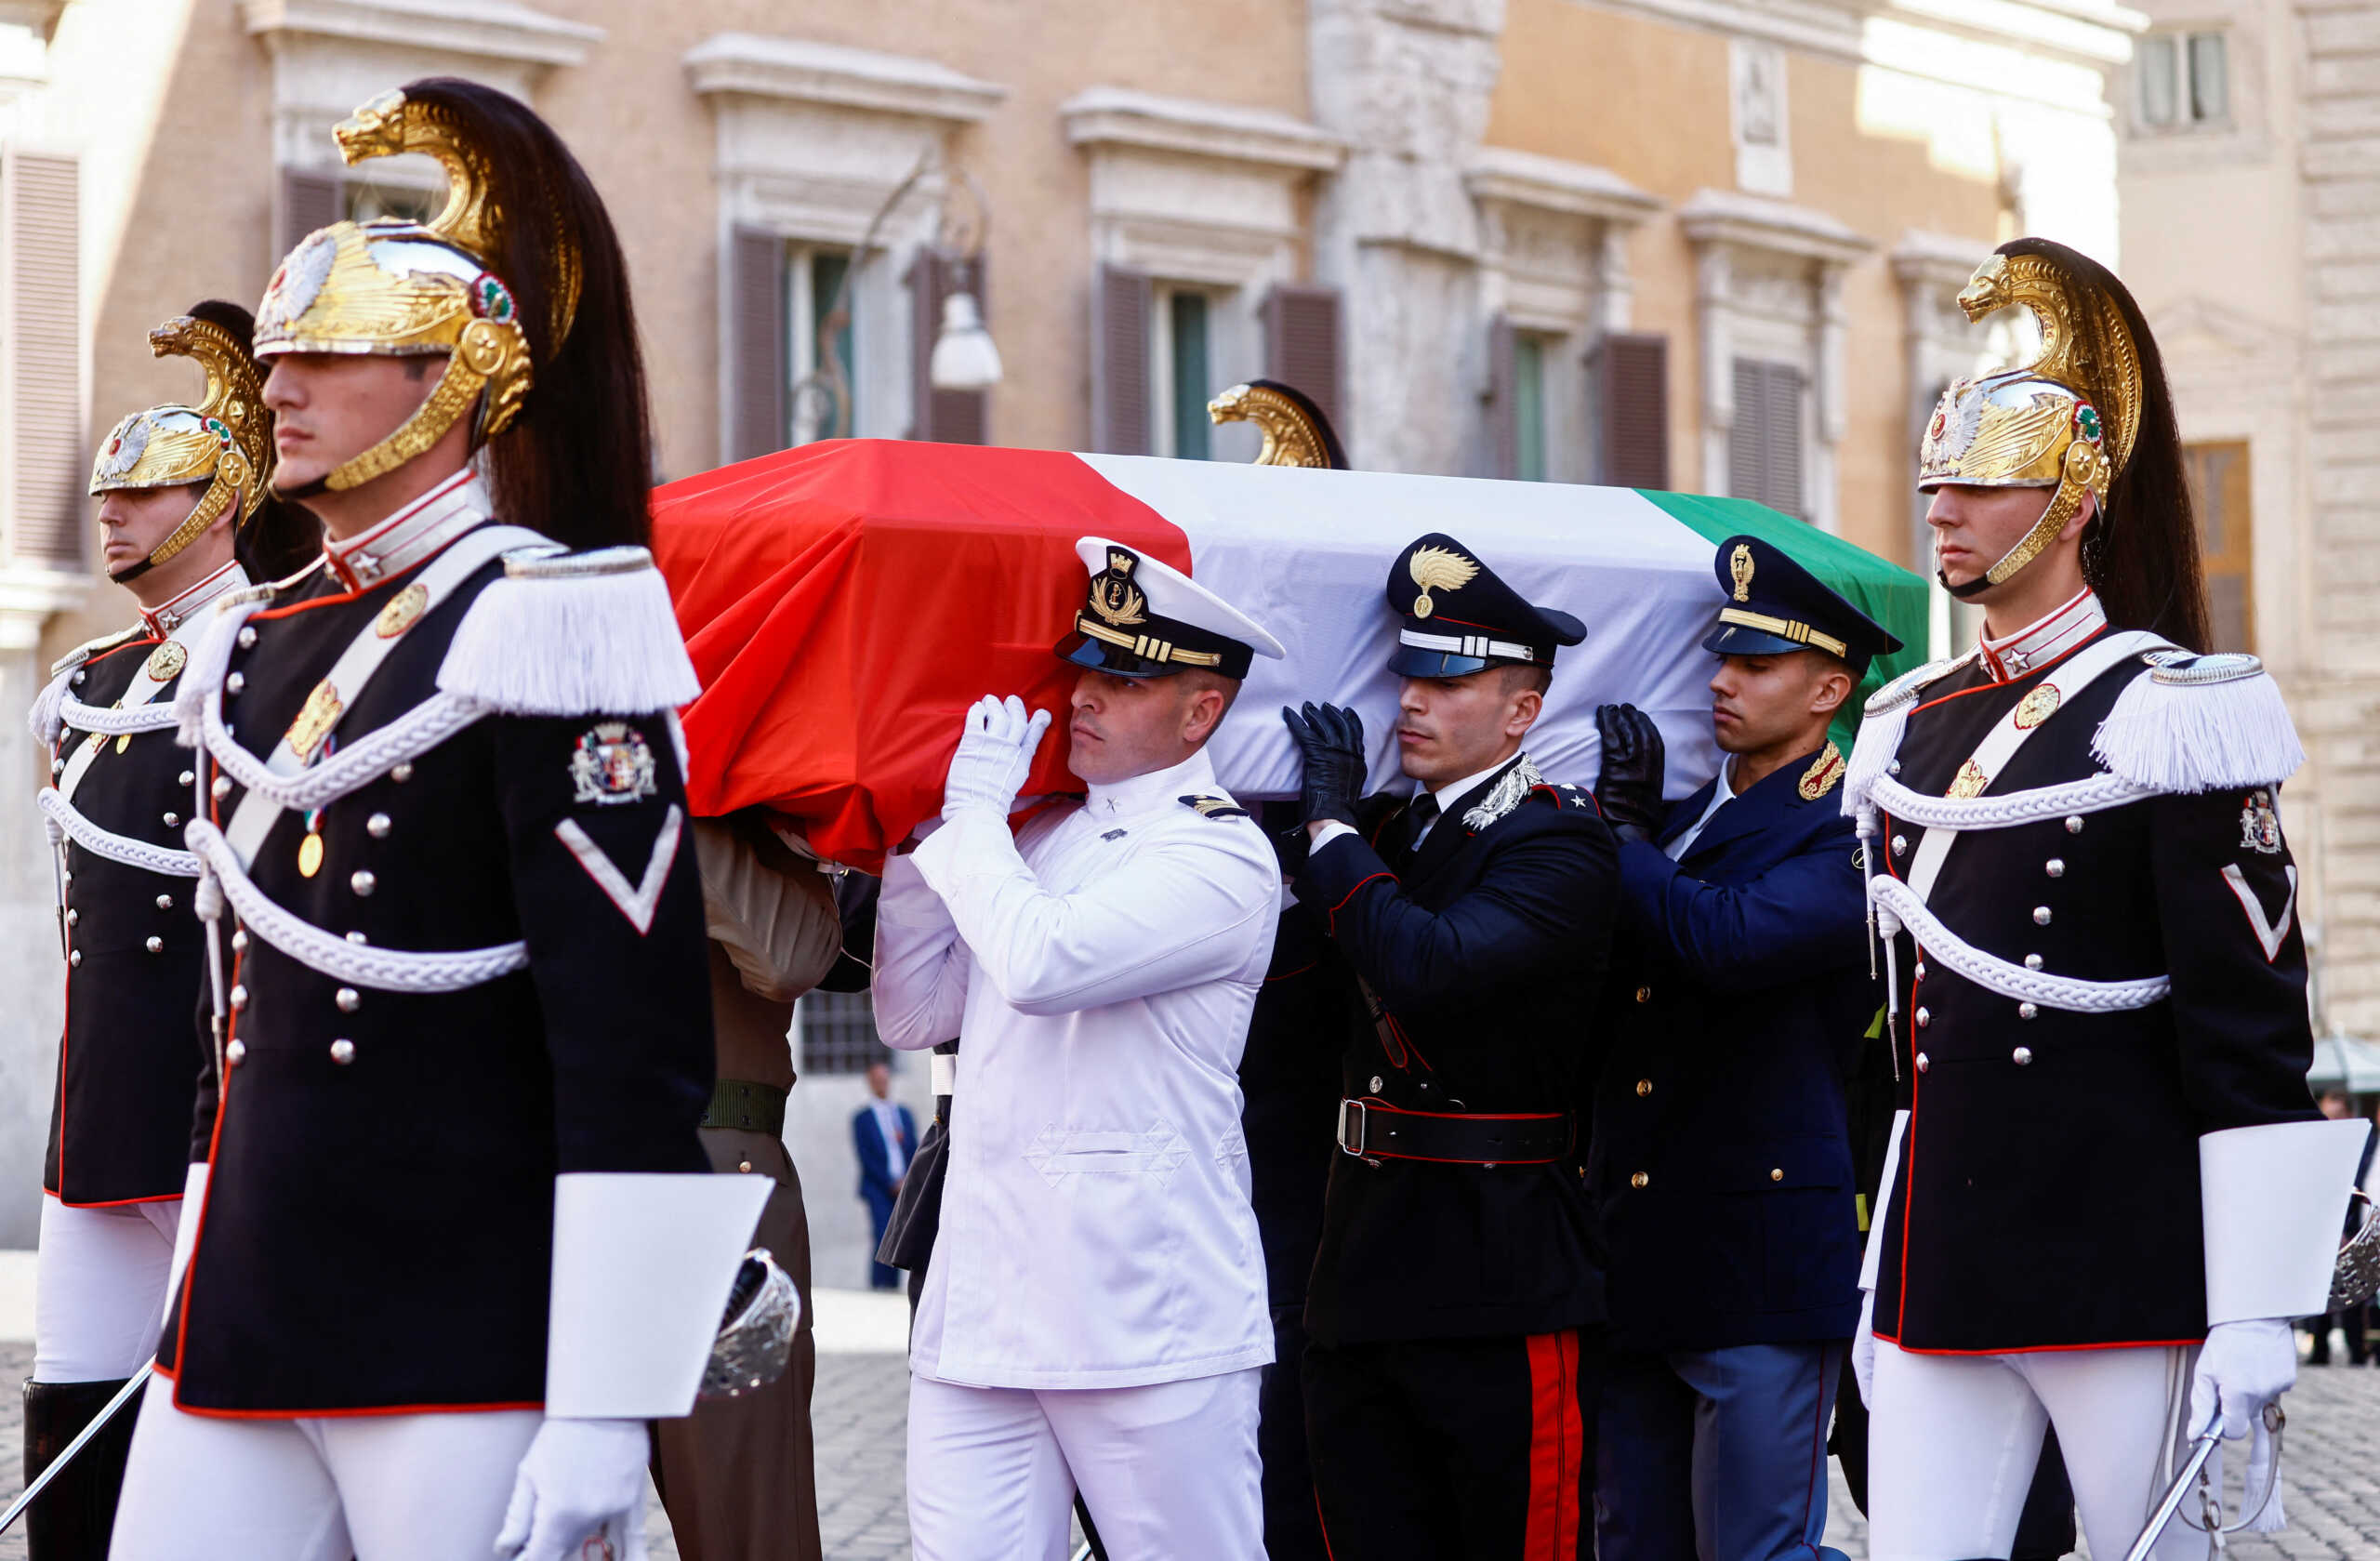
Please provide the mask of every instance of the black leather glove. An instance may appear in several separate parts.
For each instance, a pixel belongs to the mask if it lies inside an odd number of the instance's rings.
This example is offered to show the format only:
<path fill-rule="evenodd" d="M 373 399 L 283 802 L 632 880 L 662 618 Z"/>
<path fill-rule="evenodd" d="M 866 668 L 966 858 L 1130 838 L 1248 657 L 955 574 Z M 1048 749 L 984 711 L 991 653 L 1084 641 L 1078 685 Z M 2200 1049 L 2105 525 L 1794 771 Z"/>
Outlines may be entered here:
<path fill-rule="evenodd" d="M 1333 820 L 1354 826 L 1355 802 L 1361 792 L 1367 771 L 1366 747 L 1360 718 L 1355 710 L 1308 702 L 1299 713 L 1284 708 L 1281 714 L 1302 757 L 1302 773 L 1299 805 L 1302 823 Z"/>
<path fill-rule="evenodd" d="M 1602 766 L 1593 792 L 1607 822 L 1625 838 L 1651 839 L 1661 823 L 1665 757 L 1662 738 L 1653 720 L 1629 704 L 1600 706 L 1594 718 L 1602 747 Z"/>

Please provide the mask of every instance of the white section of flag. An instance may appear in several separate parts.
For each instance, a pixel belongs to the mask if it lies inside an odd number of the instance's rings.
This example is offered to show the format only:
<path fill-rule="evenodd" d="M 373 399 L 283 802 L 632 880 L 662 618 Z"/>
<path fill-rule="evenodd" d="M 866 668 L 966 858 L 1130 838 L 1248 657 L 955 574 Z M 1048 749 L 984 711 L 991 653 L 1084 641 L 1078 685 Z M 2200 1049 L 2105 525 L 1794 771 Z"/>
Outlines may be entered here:
<path fill-rule="evenodd" d="M 1369 790 L 1408 791 L 1395 747 L 1398 680 L 1386 669 L 1401 620 L 1384 595 L 1390 566 L 1408 542 L 1435 530 L 1455 537 L 1531 602 L 1573 613 L 1588 628 L 1584 643 L 1559 652 L 1545 713 L 1525 746 L 1548 778 L 1590 786 L 1600 769 L 1593 710 L 1600 704 L 1632 702 L 1660 724 L 1667 750 L 1666 795 L 1683 798 L 1716 770 L 1707 683 L 1717 661 L 1699 648 L 1722 602 L 1710 543 L 1631 489 L 1081 455 L 1100 475 L 1180 528 L 1190 541 L 1194 577 L 1258 621 L 1284 644 L 1286 659 L 1255 661 L 1237 704 L 1210 747 L 1222 785 L 1241 800 L 1294 795 L 1299 764 L 1277 710 L 1313 700 L 1358 709 L 1371 753 Z"/>

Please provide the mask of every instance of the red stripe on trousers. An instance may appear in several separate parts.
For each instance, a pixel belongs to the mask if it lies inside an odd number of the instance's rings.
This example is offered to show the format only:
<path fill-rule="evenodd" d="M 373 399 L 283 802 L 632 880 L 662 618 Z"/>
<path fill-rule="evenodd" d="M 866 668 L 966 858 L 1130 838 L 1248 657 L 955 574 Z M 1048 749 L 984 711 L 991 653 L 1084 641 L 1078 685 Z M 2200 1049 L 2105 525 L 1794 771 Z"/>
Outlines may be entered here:
<path fill-rule="evenodd" d="M 1575 1329 L 1526 1338 L 1530 1372 L 1532 1422 L 1529 1459 L 1529 1497 L 1522 1561 L 1564 1561 L 1578 1554 L 1580 1523 L 1579 1481 L 1583 1451 L 1583 1423 L 1578 1400 L 1579 1335 Z"/>

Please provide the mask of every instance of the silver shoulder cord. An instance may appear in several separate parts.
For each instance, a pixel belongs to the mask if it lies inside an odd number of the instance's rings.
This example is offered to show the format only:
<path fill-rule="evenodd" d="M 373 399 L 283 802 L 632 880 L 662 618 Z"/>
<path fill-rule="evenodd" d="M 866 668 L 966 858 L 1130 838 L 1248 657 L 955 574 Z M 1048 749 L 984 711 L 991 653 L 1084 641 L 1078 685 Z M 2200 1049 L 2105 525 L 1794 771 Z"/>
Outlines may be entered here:
<path fill-rule="evenodd" d="M 2252 1507 L 2245 1504 L 2240 1522 L 2227 1526 L 2221 1523 L 2220 1496 L 2204 1469 L 2220 1440 L 2219 1425 L 2212 1426 L 2190 1442 L 2188 1454 L 2162 1494 L 2139 1537 L 2126 1554 L 2125 1561 L 2147 1561 L 2162 1532 L 2175 1517 L 2192 1484 L 2200 1487 L 2200 1520 L 2182 1519 L 2187 1525 L 2208 1534 L 2210 1554 L 2221 1554 L 2227 1548 L 2226 1538 L 2251 1524 L 2268 1506 L 2278 1487 L 2286 1416 L 2276 1402 L 2263 1410 L 2264 1426 L 2275 1443 L 2267 1487 Z M 2356 1234 L 2342 1246 L 2334 1268 L 2330 1303 L 2333 1309 L 2360 1306 L 2380 1293 L 2380 1206 L 2359 1188 L 2350 1197 L 2373 1206 Z M 2178 1424 L 2185 1388 L 2179 1378 L 2180 1353 L 2176 1351 L 2173 1380 L 2169 1383 L 2169 1434 L 2160 1473 L 2171 1467 L 2172 1450 L 2179 1446 Z"/>

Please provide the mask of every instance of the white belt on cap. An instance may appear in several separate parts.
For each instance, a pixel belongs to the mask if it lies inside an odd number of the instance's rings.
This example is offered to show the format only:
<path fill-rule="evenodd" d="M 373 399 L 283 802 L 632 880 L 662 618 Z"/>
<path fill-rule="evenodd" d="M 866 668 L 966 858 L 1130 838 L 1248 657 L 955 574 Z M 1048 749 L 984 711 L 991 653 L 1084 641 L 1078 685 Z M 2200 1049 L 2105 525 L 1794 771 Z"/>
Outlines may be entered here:
<path fill-rule="evenodd" d="M 1400 642 L 1407 646 L 1480 658 L 1497 658 L 1524 661 L 1534 661 L 1534 650 L 1528 646 L 1479 636 L 1436 635 L 1406 628 L 1400 630 Z"/>

